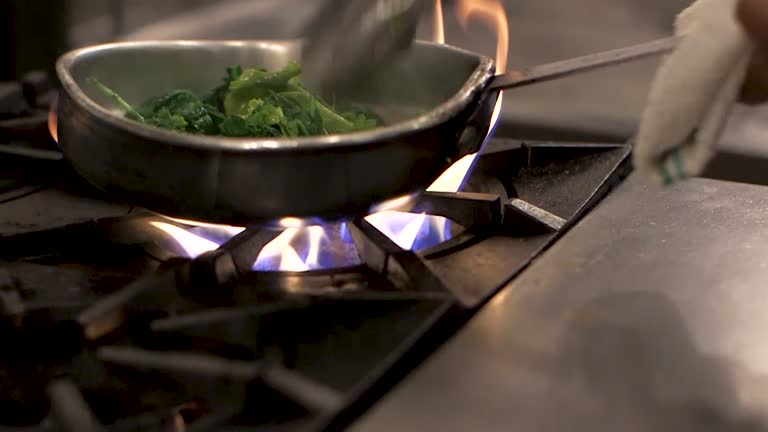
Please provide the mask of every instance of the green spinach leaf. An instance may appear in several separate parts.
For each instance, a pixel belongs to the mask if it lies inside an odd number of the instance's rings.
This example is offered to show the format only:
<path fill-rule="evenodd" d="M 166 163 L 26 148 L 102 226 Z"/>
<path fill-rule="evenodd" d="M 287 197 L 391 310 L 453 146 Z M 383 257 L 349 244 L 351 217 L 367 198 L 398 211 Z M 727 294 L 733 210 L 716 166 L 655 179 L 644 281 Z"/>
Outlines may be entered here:
<path fill-rule="evenodd" d="M 124 111 L 126 117 L 146 124 L 180 132 L 238 137 L 293 137 L 343 133 L 373 128 L 382 122 L 373 112 L 348 107 L 342 112 L 338 112 L 306 90 L 298 79 L 302 68 L 296 63 L 291 63 L 281 70 L 272 72 L 264 69 L 243 69 L 238 65 L 227 68 L 226 74 L 221 83 L 206 96 L 202 97 L 188 90 L 177 89 L 147 100 L 135 109 L 115 92 L 94 78 L 89 81 L 110 98 Z"/>

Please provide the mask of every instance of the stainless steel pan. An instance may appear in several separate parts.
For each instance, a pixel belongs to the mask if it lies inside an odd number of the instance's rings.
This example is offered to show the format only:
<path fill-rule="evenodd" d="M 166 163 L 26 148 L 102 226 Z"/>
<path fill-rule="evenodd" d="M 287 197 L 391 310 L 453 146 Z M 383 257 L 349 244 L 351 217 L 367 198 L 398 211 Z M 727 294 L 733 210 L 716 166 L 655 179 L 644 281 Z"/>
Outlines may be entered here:
<path fill-rule="evenodd" d="M 330 218 L 371 212 L 390 199 L 404 205 L 406 197 L 420 193 L 456 159 L 478 149 L 486 132 L 498 93 L 490 98 L 483 90 L 494 77 L 494 65 L 490 59 L 451 47 L 419 42 L 406 56 L 372 80 L 373 84 L 354 101 L 372 107 L 391 125 L 353 134 L 287 139 L 258 139 L 215 137 L 175 133 L 142 125 L 124 118 L 103 95 L 85 81 L 87 77 L 96 77 L 135 104 L 176 87 L 205 92 L 217 84 L 227 66 L 279 68 L 300 55 L 299 46 L 293 42 L 128 42 L 84 48 L 64 55 L 56 66 L 63 87 L 58 106 L 58 138 L 66 158 L 81 176 L 115 197 L 169 216 L 228 224 L 274 223 L 286 218 Z"/>
<path fill-rule="evenodd" d="M 118 199 L 173 217 L 227 224 L 293 224 L 367 213 L 391 206 L 406 210 L 409 199 L 422 191 L 458 158 L 479 150 L 489 127 L 499 90 L 573 72 L 667 51 L 674 45 L 669 39 L 642 47 L 578 59 L 495 77 L 495 66 L 489 58 L 449 46 L 418 41 L 410 51 L 385 70 L 378 71 L 365 90 L 358 93 L 353 101 L 374 108 L 385 120 L 388 126 L 351 134 L 300 138 L 260 139 L 199 136 L 156 129 L 125 119 L 110 101 L 85 82 L 88 77 L 98 78 L 134 104 L 173 88 L 184 88 L 204 92 L 218 83 L 226 66 L 278 68 L 300 57 L 300 46 L 294 41 L 217 42 L 209 41 L 127 42 L 88 47 L 63 55 L 56 65 L 62 88 L 58 109 L 58 137 L 65 156 L 81 176 Z"/>

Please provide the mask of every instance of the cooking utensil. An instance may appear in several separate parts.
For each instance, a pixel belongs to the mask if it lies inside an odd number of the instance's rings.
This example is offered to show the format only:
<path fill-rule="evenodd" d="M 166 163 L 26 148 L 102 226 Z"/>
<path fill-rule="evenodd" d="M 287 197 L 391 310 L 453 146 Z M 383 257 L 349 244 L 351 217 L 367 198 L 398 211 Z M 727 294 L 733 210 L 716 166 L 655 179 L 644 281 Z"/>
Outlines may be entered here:
<path fill-rule="evenodd" d="M 671 52 L 678 44 L 681 37 L 673 36 L 631 46 L 601 52 L 532 67 L 528 69 L 514 70 L 495 77 L 488 88 L 490 90 L 504 90 L 551 80 L 610 66 Z"/>
<path fill-rule="evenodd" d="M 426 0 L 326 0 L 324 5 L 306 28 L 301 58 L 304 71 L 305 83 L 314 90 L 337 94 L 355 89 L 365 78 L 378 69 L 388 64 L 401 55 L 412 45 L 421 15 L 425 8 Z"/>
<path fill-rule="evenodd" d="M 174 217 L 218 223 L 294 225 L 353 215 L 367 214 L 387 208 L 407 209 L 412 197 L 421 192 L 458 158 L 479 150 L 489 129 L 493 110 L 499 96 L 499 90 L 672 50 L 675 41 L 671 39 L 497 76 L 490 58 L 445 45 L 419 41 L 387 68 L 376 71 L 353 101 L 373 108 L 389 124 L 376 129 L 341 135 L 275 139 L 216 137 L 176 133 L 143 125 L 124 118 L 107 97 L 85 82 L 88 77 L 98 78 L 134 104 L 173 88 L 186 88 L 203 93 L 219 80 L 224 67 L 234 64 L 275 69 L 300 56 L 301 46 L 294 41 L 272 42 L 219 42 L 209 41 L 127 42 L 83 48 L 63 55 L 56 65 L 62 88 L 58 111 L 58 137 L 65 156 L 81 176 L 114 197 Z"/>

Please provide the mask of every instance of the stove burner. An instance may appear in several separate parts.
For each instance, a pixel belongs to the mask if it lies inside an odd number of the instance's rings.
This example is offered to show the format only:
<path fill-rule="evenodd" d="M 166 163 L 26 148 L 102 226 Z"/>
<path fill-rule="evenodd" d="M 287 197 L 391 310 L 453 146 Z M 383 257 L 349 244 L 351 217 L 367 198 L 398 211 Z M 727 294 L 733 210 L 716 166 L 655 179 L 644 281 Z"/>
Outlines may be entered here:
<path fill-rule="evenodd" d="M 352 267 L 360 264 L 360 260 L 346 223 L 339 223 L 326 226 L 315 226 L 298 229 L 289 229 L 283 232 L 263 248 L 252 267 L 256 271 L 305 271 Z"/>
<path fill-rule="evenodd" d="M 327 225 L 285 229 L 263 248 L 253 265 L 253 270 L 264 271 L 304 271 L 342 268 L 359 265 L 361 262 L 346 221 Z M 419 214 L 394 211 L 381 211 L 365 218 L 400 247 L 407 250 L 420 251 L 432 248 L 450 239 L 462 228 L 445 217 L 423 213 Z M 178 244 L 178 248 L 174 248 L 175 255 L 180 257 L 195 258 L 206 252 L 215 250 L 233 237 L 242 232 L 246 228 L 221 225 L 203 224 L 192 221 L 170 219 L 186 227 L 185 228 L 164 222 L 155 221 L 150 224 L 171 236 Z"/>
<path fill-rule="evenodd" d="M 9 154 L 32 158 L 47 160 L 61 160 L 61 155 L 48 130 L 48 120 L 50 109 L 56 98 L 56 91 L 46 73 L 39 71 L 33 71 L 23 76 L 19 82 L 0 82 L 0 154 Z"/>

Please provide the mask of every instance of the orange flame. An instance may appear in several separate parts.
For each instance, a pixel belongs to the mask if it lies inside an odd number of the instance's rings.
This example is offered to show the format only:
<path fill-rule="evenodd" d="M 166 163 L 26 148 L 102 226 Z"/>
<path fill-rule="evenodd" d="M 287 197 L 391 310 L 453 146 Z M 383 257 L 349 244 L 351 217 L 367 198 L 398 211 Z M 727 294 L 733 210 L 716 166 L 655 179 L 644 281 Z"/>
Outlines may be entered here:
<path fill-rule="evenodd" d="M 505 72 L 507 66 L 509 45 L 509 27 L 507 15 L 501 0 L 458 0 L 456 7 L 459 23 L 466 29 L 471 18 L 477 18 L 481 20 L 491 27 L 492 27 L 497 37 L 497 45 L 496 56 L 497 72 L 501 73 Z"/>
<path fill-rule="evenodd" d="M 418 235 L 422 226 L 426 221 L 427 215 L 423 213 L 419 214 L 408 213 L 393 211 L 384 211 L 367 216 L 366 220 L 388 237 L 400 247 L 405 250 L 411 250 L 414 246 Z M 395 229 L 396 226 L 403 227 L 399 229 Z"/>
<path fill-rule="evenodd" d="M 274 257 L 280 257 L 280 262 L 279 269 L 285 271 L 306 271 L 310 269 L 310 266 L 302 260 L 298 253 L 291 245 L 292 240 L 296 237 L 299 232 L 299 228 L 288 228 L 263 248 L 256 261 L 265 260 Z"/>
<path fill-rule="evenodd" d="M 326 236 L 326 232 L 322 226 L 311 226 L 302 228 L 288 228 L 263 248 L 253 266 L 257 268 L 259 263 L 277 258 L 279 261 L 278 270 L 298 272 L 320 268 L 321 243 Z M 299 253 L 294 246 L 294 240 L 305 234 L 309 244 L 306 256 L 303 260 Z"/>
<path fill-rule="evenodd" d="M 509 27 L 507 14 L 501 0 L 458 0 L 456 7 L 456 11 L 459 22 L 466 31 L 470 19 L 476 17 L 492 27 L 497 36 L 496 65 L 498 73 L 502 73 L 507 69 L 509 42 Z M 436 192 L 455 192 L 459 190 L 473 165 L 477 154 L 468 154 L 451 166 L 426 190 Z M 434 41 L 443 44 L 445 40 L 444 27 L 444 17 L 442 11 L 442 0 L 436 0 L 435 7 Z M 500 97 L 494 109 L 491 121 L 491 125 L 495 124 L 500 114 L 502 106 L 502 101 Z"/>
<path fill-rule="evenodd" d="M 505 8 L 501 0 L 459 0 L 456 5 L 457 9 L 457 16 L 460 23 L 466 30 L 470 19 L 474 17 L 479 19 L 491 27 L 494 31 L 497 37 L 496 62 L 497 73 L 504 73 L 508 65 L 509 35 L 509 23 Z M 491 125 L 495 124 L 500 114 L 502 106 L 502 92 L 500 92 L 499 99 L 494 109 L 491 121 Z"/>
<path fill-rule="evenodd" d="M 54 99 L 48 114 L 48 129 L 51 136 L 58 144 L 57 116 L 57 101 L 58 100 Z"/>
<path fill-rule="evenodd" d="M 156 228 L 165 232 L 175 239 L 184 250 L 189 258 L 195 258 L 207 252 L 217 249 L 219 245 L 212 241 L 206 239 L 188 231 L 183 228 L 168 223 L 157 221 L 153 221 L 149 223 Z"/>
<path fill-rule="evenodd" d="M 166 216 L 166 218 L 172 221 L 176 222 L 180 224 L 198 227 L 214 228 L 220 231 L 225 232 L 233 237 L 238 234 L 239 234 L 246 229 L 243 227 L 237 227 L 228 225 L 205 223 L 206 222 L 193 221 L 177 218 L 172 218 Z"/>
<path fill-rule="evenodd" d="M 433 41 L 441 44 L 445 43 L 444 16 L 443 15 L 442 0 L 435 0 L 434 22 L 434 26 Z"/>

